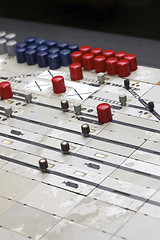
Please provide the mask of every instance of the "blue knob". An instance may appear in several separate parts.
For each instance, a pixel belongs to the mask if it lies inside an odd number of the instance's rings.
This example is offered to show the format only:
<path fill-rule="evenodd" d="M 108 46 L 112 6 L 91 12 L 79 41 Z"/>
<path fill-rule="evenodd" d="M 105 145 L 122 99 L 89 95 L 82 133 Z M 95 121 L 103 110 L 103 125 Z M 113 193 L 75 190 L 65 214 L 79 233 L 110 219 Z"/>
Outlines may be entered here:
<path fill-rule="evenodd" d="M 59 51 L 59 48 L 55 47 L 54 48 L 50 48 L 48 52 L 51 53 L 56 54 L 54 53 L 59 53 L 60 49 Z"/>
<path fill-rule="evenodd" d="M 20 48 L 16 48 L 16 53 L 17 61 L 18 63 L 22 63 L 26 62 L 26 58 L 25 54 L 26 48 L 22 47 Z"/>
<path fill-rule="evenodd" d="M 37 48 L 37 52 L 46 51 L 48 51 L 48 47 L 44 45 L 42 45 Z"/>
<path fill-rule="evenodd" d="M 35 42 L 36 38 L 34 37 L 27 37 L 25 40 L 25 41 L 27 44 L 31 44 Z"/>
<path fill-rule="evenodd" d="M 71 51 L 68 49 L 64 49 L 60 51 L 60 55 L 61 63 L 62 66 L 69 66 L 71 63 Z"/>
<path fill-rule="evenodd" d="M 28 50 L 25 52 L 26 60 L 28 65 L 33 65 L 37 63 L 36 52 L 35 50 Z"/>
<path fill-rule="evenodd" d="M 19 42 L 18 44 L 17 42 L 16 48 L 24 48 L 28 45 L 24 42 Z"/>
<path fill-rule="evenodd" d="M 57 44 L 57 46 L 60 50 L 68 48 L 68 43 L 66 42 L 61 42 Z"/>
<path fill-rule="evenodd" d="M 51 41 L 47 41 L 46 46 L 47 44 L 48 48 L 56 47 L 57 46 L 57 42 L 53 40 L 49 40 Z"/>
<path fill-rule="evenodd" d="M 48 58 L 49 68 L 53 70 L 56 69 L 60 68 L 61 67 L 61 63 L 59 54 L 58 53 L 52 54 L 51 52 L 48 56 Z"/>
<path fill-rule="evenodd" d="M 77 44 L 72 44 L 68 46 L 68 49 L 72 52 L 79 51 L 79 45 Z"/>
<path fill-rule="evenodd" d="M 41 38 L 36 40 L 36 44 L 40 45 L 38 46 L 42 45 L 46 45 L 46 40 Z"/>
<path fill-rule="evenodd" d="M 45 67 L 49 66 L 48 65 L 48 61 L 47 56 L 48 56 L 48 52 L 42 51 L 44 52 L 38 52 L 37 55 L 38 66 L 42 68 Z"/>
<path fill-rule="evenodd" d="M 27 47 L 28 50 L 37 50 L 35 49 L 39 46 L 35 43 L 31 44 L 30 43 Z"/>

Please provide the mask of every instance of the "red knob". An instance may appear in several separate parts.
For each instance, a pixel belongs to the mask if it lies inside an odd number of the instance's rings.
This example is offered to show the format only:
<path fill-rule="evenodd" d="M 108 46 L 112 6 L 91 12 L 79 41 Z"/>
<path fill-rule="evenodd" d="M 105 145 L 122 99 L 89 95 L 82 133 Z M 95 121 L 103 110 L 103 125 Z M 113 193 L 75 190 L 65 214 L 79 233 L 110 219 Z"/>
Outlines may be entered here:
<path fill-rule="evenodd" d="M 114 55 L 115 57 L 119 59 L 123 59 L 126 54 L 126 52 L 122 51 L 118 51 L 120 52 L 116 52 Z"/>
<path fill-rule="evenodd" d="M 102 48 L 93 48 L 91 51 L 92 54 L 93 52 L 94 56 L 102 55 L 102 50 L 103 52 Z"/>
<path fill-rule="evenodd" d="M 86 53 L 88 54 L 84 54 L 82 58 L 83 62 L 83 65 L 85 70 L 89 71 L 94 69 L 94 54 L 90 53 Z"/>
<path fill-rule="evenodd" d="M 103 51 L 103 55 L 107 58 L 114 57 L 114 51 L 110 49 L 108 50 Z"/>
<path fill-rule="evenodd" d="M 58 93 L 56 94 L 61 93 L 62 93 L 66 91 L 66 89 L 64 81 L 64 77 L 62 76 L 56 76 L 52 78 L 53 89 L 54 93 Z"/>
<path fill-rule="evenodd" d="M 85 46 L 81 46 L 79 49 L 79 51 L 83 52 L 82 53 L 82 54 L 89 53 L 90 53 L 91 49 L 91 47 L 87 45 Z"/>
<path fill-rule="evenodd" d="M 130 65 L 130 69 L 131 71 L 135 71 L 137 68 L 137 64 L 136 55 L 132 54 L 128 54 L 124 56 L 125 57 L 123 58 L 128 60 Z"/>
<path fill-rule="evenodd" d="M 118 59 L 114 57 L 110 57 L 112 58 L 108 58 L 106 61 L 107 71 L 109 75 L 116 75 L 117 73 L 117 65 Z"/>
<path fill-rule="evenodd" d="M 13 95 L 11 87 L 10 82 L 4 81 L 6 82 L 1 82 L 0 85 L 0 95 L 1 99 L 7 99 L 12 97 Z"/>
<path fill-rule="evenodd" d="M 82 79 L 83 77 L 81 64 L 79 63 L 73 63 L 69 66 L 71 79 L 72 80 L 74 81 Z"/>
<path fill-rule="evenodd" d="M 99 122 L 104 123 L 106 123 L 112 121 L 112 115 L 110 105 L 107 103 L 102 103 L 97 106 L 97 110 Z"/>
<path fill-rule="evenodd" d="M 117 66 L 118 76 L 121 77 L 126 77 L 130 75 L 130 70 L 129 61 L 125 59 L 122 59 L 117 62 Z"/>
<path fill-rule="evenodd" d="M 71 59 L 72 63 L 80 63 L 82 66 L 82 52 L 81 51 L 78 51 L 71 53 Z"/>
<path fill-rule="evenodd" d="M 103 72 L 107 71 L 106 70 L 106 61 L 105 63 L 106 59 L 104 56 L 100 55 L 101 56 L 96 56 L 94 59 L 94 65 L 96 73 Z"/>

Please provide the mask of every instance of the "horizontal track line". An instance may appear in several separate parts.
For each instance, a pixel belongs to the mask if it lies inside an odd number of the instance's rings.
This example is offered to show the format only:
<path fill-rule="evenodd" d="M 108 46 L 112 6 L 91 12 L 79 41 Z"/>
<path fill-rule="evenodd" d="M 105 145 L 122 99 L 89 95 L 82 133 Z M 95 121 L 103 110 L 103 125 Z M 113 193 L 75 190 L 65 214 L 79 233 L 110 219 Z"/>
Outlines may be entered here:
<path fill-rule="evenodd" d="M 64 178 L 65 178 L 81 183 L 91 186 L 95 187 L 95 188 L 103 190 L 109 192 L 114 193 L 118 195 L 122 195 L 122 196 L 126 197 L 143 202 L 153 205 L 158 206 L 160 206 L 160 203 L 155 201 L 150 200 L 146 198 L 142 197 L 132 194 L 127 193 L 122 191 L 104 186 L 94 182 L 83 179 L 82 179 L 68 175 L 66 174 L 51 170 L 47 170 L 46 172 L 50 174 Z M 33 169 L 41 171 L 40 170 L 38 166 L 36 166 L 26 163 L 22 162 L 18 160 L 1 155 L 0 154 L 0 158 L 9 162 L 11 162 L 20 165 L 28 167 Z"/>

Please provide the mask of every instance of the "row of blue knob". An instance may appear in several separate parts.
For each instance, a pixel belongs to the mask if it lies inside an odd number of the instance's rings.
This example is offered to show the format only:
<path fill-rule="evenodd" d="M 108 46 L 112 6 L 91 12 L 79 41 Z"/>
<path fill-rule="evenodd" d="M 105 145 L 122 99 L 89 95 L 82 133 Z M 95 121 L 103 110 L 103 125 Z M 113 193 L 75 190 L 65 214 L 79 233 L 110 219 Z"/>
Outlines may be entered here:
<path fill-rule="evenodd" d="M 45 39 L 37 39 L 37 40 L 33 37 L 29 37 L 25 39 L 25 42 L 21 42 L 17 44 L 16 49 L 17 62 L 19 63 L 23 63 L 27 62 L 28 65 L 33 65 L 37 63 L 39 67 L 46 67 L 49 65 L 50 69 L 57 69 L 61 67 L 62 66 L 69 66 L 71 63 L 71 53 L 79 50 L 79 46 L 77 44 L 73 44 L 69 45 L 68 44 L 67 42 L 62 42 L 57 44 L 57 42 L 52 40 L 47 42 Z"/>

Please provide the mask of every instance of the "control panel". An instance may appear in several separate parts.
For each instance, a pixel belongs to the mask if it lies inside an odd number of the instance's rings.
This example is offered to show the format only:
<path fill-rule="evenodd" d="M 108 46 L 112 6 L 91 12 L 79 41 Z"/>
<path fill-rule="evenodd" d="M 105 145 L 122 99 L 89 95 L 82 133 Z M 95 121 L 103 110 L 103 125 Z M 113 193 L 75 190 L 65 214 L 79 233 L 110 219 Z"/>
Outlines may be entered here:
<path fill-rule="evenodd" d="M 160 235 L 160 94 L 160 69 L 137 65 L 138 60 L 134 53 L 125 53 L 122 48 L 117 52 L 112 49 L 103 49 L 99 46 L 92 49 L 88 45 L 80 46 L 76 43 L 58 42 L 54 39 L 37 38 L 32 36 L 26 37 L 23 42 L 17 42 L 15 34 L 2 31 L 0 35 L 0 227 L 0 235 L 2 239 L 8 240 L 12 239 L 21 240 L 33 239 L 38 240 L 79 240 L 83 239 L 92 240 L 123 240 L 158 240 Z"/>

